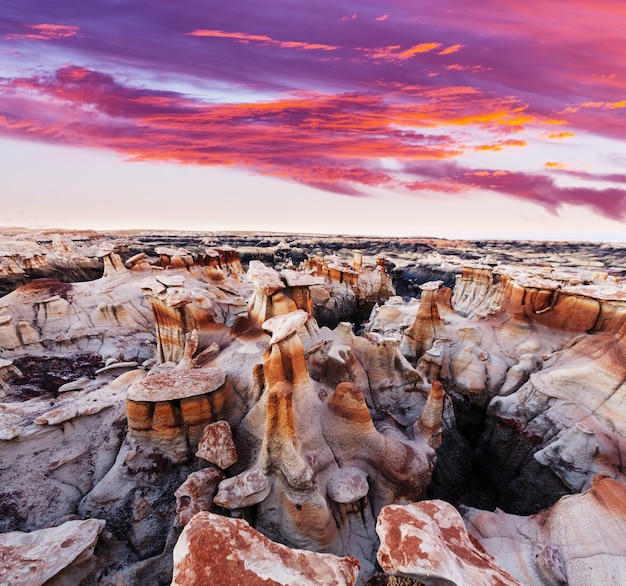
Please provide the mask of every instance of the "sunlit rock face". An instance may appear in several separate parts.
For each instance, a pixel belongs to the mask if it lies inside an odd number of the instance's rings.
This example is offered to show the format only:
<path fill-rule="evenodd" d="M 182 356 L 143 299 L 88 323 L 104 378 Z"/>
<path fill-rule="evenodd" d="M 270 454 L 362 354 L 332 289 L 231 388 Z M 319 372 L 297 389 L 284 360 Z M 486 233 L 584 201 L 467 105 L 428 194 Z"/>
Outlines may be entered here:
<path fill-rule="evenodd" d="M 557 271 L 546 268 L 497 267 L 466 266 L 452 298 L 453 312 L 444 297 L 430 293 L 432 285 L 425 285 L 419 305 L 393 303 L 388 310 L 383 305 L 368 325 L 367 331 L 393 333 L 393 322 L 398 323 L 397 335 L 402 335 L 401 351 L 431 380 L 439 377 L 455 403 L 456 427 L 471 444 L 457 447 L 468 456 L 472 448 L 484 474 L 499 494 L 497 504 L 525 513 L 550 505 L 558 495 L 586 489 L 597 472 L 620 476 L 624 412 L 618 406 L 624 391 L 623 360 L 626 295 L 621 285 L 603 275 Z M 493 285 L 493 272 L 498 274 L 499 282 Z"/>
<path fill-rule="evenodd" d="M 93 519 L 99 528 L 76 562 L 62 561 L 75 583 L 181 584 L 210 583 L 215 575 L 256 583 L 418 584 L 436 579 L 447 584 L 605 583 L 612 576 L 622 583 L 623 535 L 609 529 L 623 520 L 624 384 L 626 377 L 626 291 L 620 278 L 589 268 L 498 265 L 495 251 L 469 262 L 459 254 L 452 258 L 411 241 L 385 255 L 384 243 L 372 240 L 372 251 L 336 240 L 329 251 L 317 237 L 299 243 L 290 260 L 288 238 L 276 242 L 269 253 L 242 266 L 237 251 L 216 239 L 150 235 L 157 249 L 138 240 L 81 242 L 99 264 L 102 277 L 90 282 L 32 281 L 0 299 L 0 528 L 7 534 L 22 530 L 26 553 L 33 548 L 38 532 L 69 521 Z M 422 275 L 409 289 L 419 297 L 395 296 L 391 275 Z M 576 521 L 595 517 L 587 541 Z M 520 255 L 502 244 L 507 263 Z M 457 253 L 469 243 L 447 243 Z M 464 522 L 453 507 L 463 504 Z M 576 535 L 576 544 L 562 536 Z"/>

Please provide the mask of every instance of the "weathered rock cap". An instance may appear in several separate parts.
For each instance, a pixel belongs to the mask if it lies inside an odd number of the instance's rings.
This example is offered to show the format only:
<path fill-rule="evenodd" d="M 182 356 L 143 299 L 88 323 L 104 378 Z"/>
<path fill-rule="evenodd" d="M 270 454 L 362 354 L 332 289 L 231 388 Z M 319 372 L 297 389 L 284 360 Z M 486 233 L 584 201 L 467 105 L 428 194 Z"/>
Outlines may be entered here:
<path fill-rule="evenodd" d="M 428 291 L 437 290 L 440 288 L 443 283 L 443 281 L 439 280 L 435 281 L 430 281 L 419 285 L 420 290 L 424 291 Z"/>
<path fill-rule="evenodd" d="M 262 328 L 273 334 L 270 340 L 270 344 L 278 343 L 293 334 L 306 323 L 309 318 L 309 314 L 303 310 L 298 310 L 286 314 L 273 317 L 262 323 Z"/>
<path fill-rule="evenodd" d="M 155 250 L 156 254 L 162 255 L 173 256 L 185 256 L 190 255 L 190 252 L 185 249 L 181 248 L 177 249 L 169 247 L 156 247 Z"/>
<path fill-rule="evenodd" d="M 326 282 L 322 277 L 314 276 L 309 274 L 291 269 L 285 269 L 280 272 L 280 275 L 285 282 L 290 287 L 302 287 L 318 285 L 322 285 Z"/>
<path fill-rule="evenodd" d="M 286 288 L 280 277 L 279 273 L 272 268 L 266 266 L 260 261 L 251 259 L 247 275 L 256 287 L 262 291 L 265 295 L 270 296 L 277 291 Z"/>
<path fill-rule="evenodd" d="M 339 468 L 330 478 L 327 484 L 327 491 L 328 495 L 334 502 L 341 503 L 352 503 L 368 495 L 369 487 L 366 473 L 360 469 L 355 467 Z"/>
<path fill-rule="evenodd" d="M 166 401 L 186 398 L 209 393 L 219 388 L 224 384 L 226 376 L 223 370 L 212 368 L 203 368 L 201 369 L 174 369 L 152 373 L 130 387 L 128 393 L 128 399 L 135 401 L 147 401 L 151 402 Z"/>
<path fill-rule="evenodd" d="M 590 297 L 596 299 L 610 301 L 626 301 L 626 289 L 621 287 L 608 285 L 580 285 L 576 286 L 569 286 L 562 289 L 563 292 L 582 296 Z"/>

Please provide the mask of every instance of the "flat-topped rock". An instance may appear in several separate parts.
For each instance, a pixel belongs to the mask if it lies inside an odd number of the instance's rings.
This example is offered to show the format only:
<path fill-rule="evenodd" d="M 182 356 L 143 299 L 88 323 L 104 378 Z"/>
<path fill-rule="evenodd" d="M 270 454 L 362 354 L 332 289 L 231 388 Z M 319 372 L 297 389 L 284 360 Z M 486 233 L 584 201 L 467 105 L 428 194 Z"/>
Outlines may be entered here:
<path fill-rule="evenodd" d="M 170 247 L 156 247 L 155 250 L 156 254 L 162 255 L 173 256 L 185 256 L 191 254 L 186 250 L 181 248 L 177 249 Z"/>
<path fill-rule="evenodd" d="M 419 286 L 420 290 L 425 291 L 434 291 L 439 289 L 443 283 L 443 281 L 439 280 L 437 281 L 432 281 L 424 283 L 420 285 Z"/>
<path fill-rule="evenodd" d="M 572 294 L 608 301 L 626 301 L 626 289 L 618 286 L 606 284 L 607 285 L 582 285 L 563 287 L 562 292 Z"/>
<path fill-rule="evenodd" d="M 267 320 L 262 324 L 262 328 L 273 334 L 269 344 L 278 343 L 293 334 L 306 323 L 309 318 L 308 312 L 301 310 L 297 310 L 284 315 L 275 316 Z"/>
<path fill-rule="evenodd" d="M 211 368 L 204 368 L 200 369 L 174 369 L 166 371 L 151 373 L 142 380 L 130 387 L 127 398 L 133 401 L 147 401 L 152 402 L 167 401 L 186 398 L 209 393 L 219 388 L 224 384 L 226 376 L 222 370 Z"/>
<path fill-rule="evenodd" d="M 310 274 L 290 269 L 285 269 L 280 272 L 280 275 L 289 287 L 304 287 L 324 284 L 325 280 L 321 277 L 310 275 Z"/>

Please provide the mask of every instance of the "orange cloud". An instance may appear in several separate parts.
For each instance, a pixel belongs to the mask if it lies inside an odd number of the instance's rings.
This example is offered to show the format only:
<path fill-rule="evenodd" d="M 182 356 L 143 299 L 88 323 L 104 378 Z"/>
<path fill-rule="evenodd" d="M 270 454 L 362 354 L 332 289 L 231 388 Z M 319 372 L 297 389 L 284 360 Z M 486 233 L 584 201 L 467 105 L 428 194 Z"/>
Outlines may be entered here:
<path fill-rule="evenodd" d="M 553 169 L 557 169 L 562 170 L 560 169 L 565 169 L 565 165 L 563 163 L 557 162 L 546 162 L 544 165 L 545 168 Z"/>
<path fill-rule="evenodd" d="M 390 14 L 384 14 L 374 19 L 377 21 L 383 21 L 388 19 L 389 15 Z"/>
<path fill-rule="evenodd" d="M 549 133 L 545 135 L 541 135 L 549 139 L 556 140 L 562 140 L 567 138 L 571 138 L 577 136 L 573 133 L 568 131 L 562 131 L 564 132 L 553 133 Z"/>
<path fill-rule="evenodd" d="M 42 40 L 46 41 L 67 38 L 74 36 L 78 33 L 80 27 L 69 25 L 62 25 L 43 23 L 41 24 L 24 25 L 29 29 L 36 32 L 28 33 L 18 33 L 8 34 L 3 37 L 7 40 Z"/>
<path fill-rule="evenodd" d="M 253 42 L 264 45 L 271 45 L 278 46 L 282 48 L 291 48 L 301 50 L 319 50 L 330 51 L 338 49 L 340 47 L 323 44 L 310 43 L 295 41 L 280 41 L 272 38 L 266 35 L 256 35 L 239 32 L 231 32 L 219 30 L 199 29 L 185 34 L 189 36 L 221 38 L 234 39 L 243 42 Z"/>
<path fill-rule="evenodd" d="M 524 140 L 517 140 L 511 139 L 509 140 L 502 141 L 493 144 L 481 145 L 474 147 L 474 151 L 490 151 L 499 152 L 503 150 L 503 148 L 508 147 L 514 146 L 519 147 L 527 146 L 527 142 Z"/>
<path fill-rule="evenodd" d="M 370 58 L 377 59 L 402 60 L 409 59 L 420 53 L 427 53 L 435 50 L 441 47 L 441 43 L 430 42 L 432 43 L 423 43 L 415 45 L 403 51 L 399 51 L 401 45 L 395 45 L 370 49 L 359 48 L 360 50 L 367 54 Z"/>
<path fill-rule="evenodd" d="M 458 51 L 465 46 L 461 44 L 455 44 L 444 49 L 437 54 L 441 55 L 445 55 L 454 53 Z"/>

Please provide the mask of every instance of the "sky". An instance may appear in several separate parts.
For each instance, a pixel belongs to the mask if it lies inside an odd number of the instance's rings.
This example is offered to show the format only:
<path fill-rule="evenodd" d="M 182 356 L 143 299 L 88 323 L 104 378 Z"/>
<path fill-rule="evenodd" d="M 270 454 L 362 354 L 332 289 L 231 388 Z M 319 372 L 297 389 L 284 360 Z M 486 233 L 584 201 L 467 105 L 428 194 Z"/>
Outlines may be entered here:
<path fill-rule="evenodd" d="M 626 4 L 621 0 L 457 0 L 317 1 L 199 0 L 3 0 L 0 21 L 0 225 L 55 228 L 204 230 L 235 230 L 471 238 L 626 241 Z"/>

